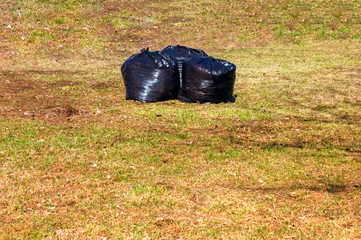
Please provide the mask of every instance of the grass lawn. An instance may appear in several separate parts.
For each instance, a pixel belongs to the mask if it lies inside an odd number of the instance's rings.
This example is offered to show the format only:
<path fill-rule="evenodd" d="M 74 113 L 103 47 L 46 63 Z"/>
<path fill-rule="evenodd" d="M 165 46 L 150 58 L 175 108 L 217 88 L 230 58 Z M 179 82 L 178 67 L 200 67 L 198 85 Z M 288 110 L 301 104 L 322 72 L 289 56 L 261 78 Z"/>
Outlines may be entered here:
<path fill-rule="evenodd" d="M 168 1 L 132 0 L 119 1 L 115 0 L 2 0 L 0 4 L 0 239 L 361 239 L 361 1 L 302 0 L 298 1 L 250 1 L 202 0 L 195 3 L 187 0 Z M 175 100 L 149 104 L 125 100 L 125 89 L 120 71 L 121 64 L 131 55 L 148 46 L 153 50 L 160 50 L 170 44 L 180 44 L 202 49 L 212 56 L 237 64 L 237 77 L 235 86 L 236 102 L 224 104 L 188 104 Z"/>

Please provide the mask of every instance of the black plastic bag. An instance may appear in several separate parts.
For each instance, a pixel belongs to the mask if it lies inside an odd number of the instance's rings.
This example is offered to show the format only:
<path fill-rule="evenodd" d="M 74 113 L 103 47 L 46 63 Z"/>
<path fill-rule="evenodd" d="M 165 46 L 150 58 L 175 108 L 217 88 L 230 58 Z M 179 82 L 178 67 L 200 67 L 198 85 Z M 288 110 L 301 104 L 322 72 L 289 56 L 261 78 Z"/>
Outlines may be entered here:
<path fill-rule="evenodd" d="M 203 50 L 191 48 L 189 47 L 177 45 L 176 46 L 170 45 L 169 45 L 161 51 L 162 54 L 175 57 L 178 61 L 181 60 L 181 61 L 193 56 L 197 55 L 202 56 L 208 56 Z"/>
<path fill-rule="evenodd" d="M 208 56 L 203 50 L 191 48 L 189 47 L 177 45 L 175 46 L 173 45 L 169 45 L 161 51 L 161 53 L 167 56 L 171 56 L 175 57 L 178 61 L 178 65 L 180 76 L 180 83 L 182 87 L 182 67 L 183 61 L 190 57 L 192 57 L 196 55 L 203 56 Z"/>
<path fill-rule="evenodd" d="M 157 51 L 150 51 L 148 49 L 142 49 L 140 53 L 134 55 L 127 59 L 122 65 L 121 70 L 126 89 L 126 100 L 130 99 L 145 102 L 154 102 L 168 100 L 177 98 L 177 94 L 179 93 L 180 83 L 178 65 L 177 59 L 171 56 L 166 56 Z"/>
<path fill-rule="evenodd" d="M 236 99 L 233 93 L 236 76 L 236 65 L 225 60 L 217 59 L 210 57 L 195 56 L 188 59 L 183 62 L 183 83 L 178 98 L 183 102 L 195 102 L 204 103 L 208 102 L 212 103 L 229 102 L 235 102 Z"/>

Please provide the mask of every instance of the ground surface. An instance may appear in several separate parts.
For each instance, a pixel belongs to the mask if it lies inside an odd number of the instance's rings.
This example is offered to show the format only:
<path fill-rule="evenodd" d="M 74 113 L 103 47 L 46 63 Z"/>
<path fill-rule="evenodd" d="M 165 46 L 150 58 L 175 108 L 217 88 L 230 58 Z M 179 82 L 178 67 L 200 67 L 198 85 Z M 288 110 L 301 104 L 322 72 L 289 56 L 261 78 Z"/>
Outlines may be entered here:
<path fill-rule="evenodd" d="M 135 1 L 28 0 L 16 1 L 5 0 L 0 3 L 0 237 L 4 239 L 307 239 L 361 239 L 361 80 L 360 1 L 204 1 Z M 125 91 L 119 67 L 129 56 L 148 46 L 153 50 L 160 50 L 170 44 L 181 44 L 203 49 L 211 55 L 237 64 L 236 103 L 211 105 L 187 104 L 175 100 L 149 104 L 125 100 Z"/>

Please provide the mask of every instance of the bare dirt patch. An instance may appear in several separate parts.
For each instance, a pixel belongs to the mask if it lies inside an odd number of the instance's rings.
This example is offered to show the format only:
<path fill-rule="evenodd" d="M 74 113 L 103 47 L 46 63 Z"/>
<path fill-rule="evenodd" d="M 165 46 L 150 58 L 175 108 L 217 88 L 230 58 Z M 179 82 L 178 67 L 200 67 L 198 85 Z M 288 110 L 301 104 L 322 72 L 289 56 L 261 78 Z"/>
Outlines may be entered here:
<path fill-rule="evenodd" d="M 94 89 L 98 89 L 115 88 L 120 88 L 120 82 L 118 81 L 115 81 L 111 82 L 98 82 L 90 84 L 90 87 Z"/>
<path fill-rule="evenodd" d="M 63 93 L 59 91 L 59 88 L 78 84 L 78 83 L 66 80 L 62 80 L 49 83 L 32 77 L 35 75 L 82 74 L 81 72 L 69 72 L 62 70 L 41 71 L 39 70 L 29 70 L 25 71 L 4 71 L 0 72 L 0 116 L 11 119 L 19 117 L 51 121 L 65 121 L 72 117 L 74 117 L 85 113 L 85 111 L 78 107 L 72 101 L 69 94 Z"/>

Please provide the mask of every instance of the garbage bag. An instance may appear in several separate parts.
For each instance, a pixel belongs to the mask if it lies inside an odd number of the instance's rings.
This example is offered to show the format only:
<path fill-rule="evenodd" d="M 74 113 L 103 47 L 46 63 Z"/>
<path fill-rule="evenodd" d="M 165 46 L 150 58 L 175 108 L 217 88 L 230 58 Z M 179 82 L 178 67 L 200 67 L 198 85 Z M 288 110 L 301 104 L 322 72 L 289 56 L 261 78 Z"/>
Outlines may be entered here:
<path fill-rule="evenodd" d="M 145 102 L 154 102 L 168 100 L 177 98 L 180 87 L 180 83 L 178 65 L 177 59 L 171 56 L 166 56 L 157 51 L 150 51 L 148 49 L 142 49 L 140 53 L 133 55 L 125 61 L 121 67 L 121 71 L 126 89 L 126 100 L 130 99 Z"/>
<path fill-rule="evenodd" d="M 213 58 L 214 57 L 195 56 L 190 58 L 189 58 L 183 62 L 183 83 L 178 98 L 183 102 L 195 102 L 204 103 L 208 102 L 212 103 L 229 102 L 235 102 L 236 98 L 233 94 L 236 75 L 236 65 L 225 60 Z"/>
<path fill-rule="evenodd" d="M 178 61 L 181 60 L 181 61 L 186 59 L 195 55 L 204 56 L 208 56 L 203 50 L 191 48 L 189 47 L 177 45 L 176 46 L 170 45 L 169 45 L 161 51 L 162 54 L 175 57 Z"/>
<path fill-rule="evenodd" d="M 191 48 L 189 47 L 179 45 L 173 46 L 175 45 L 169 45 L 161 51 L 162 54 L 175 57 L 178 61 L 178 65 L 180 76 L 180 83 L 182 87 L 182 65 L 184 60 L 188 58 L 196 55 L 203 56 L 208 56 L 203 50 Z"/>

